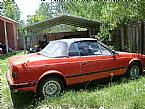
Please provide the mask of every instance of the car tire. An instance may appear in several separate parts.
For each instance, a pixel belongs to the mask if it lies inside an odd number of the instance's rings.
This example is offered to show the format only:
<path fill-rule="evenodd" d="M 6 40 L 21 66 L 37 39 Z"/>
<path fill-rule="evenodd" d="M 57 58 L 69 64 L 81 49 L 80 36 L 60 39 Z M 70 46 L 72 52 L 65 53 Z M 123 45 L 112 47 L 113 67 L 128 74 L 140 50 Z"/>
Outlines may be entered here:
<path fill-rule="evenodd" d="M 38 96 L 39 97 L 43 99 L 49 97 L 54 97 L 61 96 L 59 95 L 63 92 L 64 88 L 64 84 L 62 80 L 60 78 L 51 76 L 49 77 L 47 77 L 42 80 L 38 86 L 37 94 Z"/>
<path fill-rule="evenodd" d="M 132 63 L 128 68 L 127 73 L 127 77 L 132 80 L 139 78 L 139 77 L 141 73 L 141 65 L 140 65 L 136 63 Z"/>

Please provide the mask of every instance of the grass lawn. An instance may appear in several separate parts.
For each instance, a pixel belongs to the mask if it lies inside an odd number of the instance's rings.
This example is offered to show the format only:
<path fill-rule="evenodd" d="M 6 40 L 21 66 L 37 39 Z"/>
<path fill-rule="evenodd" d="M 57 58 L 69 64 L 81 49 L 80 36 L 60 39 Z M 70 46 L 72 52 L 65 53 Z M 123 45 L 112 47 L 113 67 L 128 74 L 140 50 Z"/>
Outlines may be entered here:
<path fill-rule="evenodd" d="M 65 109 L 72 108 L 72 109 L 77 108 L 79 109 L 82 108 L 84 109 L 89 108 L 112 109 L 145 109 L 145 77 L 143 76 L 136 80 L 131 80 L 131 81 L 123 79 L 115 81 L 116 82 L 109 82 L 101 84 L 89 84 L 82 85 L 78 87 L 69 88 L 61 97 L 55 98 L 48 98 L 47 100 L 39 101 L 36 98 L 34 93 L 30 92 L 23 92 L 17 91 L 13 92 L 9 90 L 9 86 L 7 84 L 5 75 L 8 69 L 7 64 L 7 58 L 13 55 L 19 55 L 24 53 L 22 52 L 19 53 L 16 53 L 4 55 L 0 57 L 1 77 L 1 89 L 2 87 L 1 94 L 2 92 L 1 104 L 0 109 L 11 108 L 21 109 L 34 109 L 32 108 L 39 109 L 46 109 L 46 107 L 49 109 L 53 109 L 52 107 L 59 109 L 61 109 L 60 106 Z"/>

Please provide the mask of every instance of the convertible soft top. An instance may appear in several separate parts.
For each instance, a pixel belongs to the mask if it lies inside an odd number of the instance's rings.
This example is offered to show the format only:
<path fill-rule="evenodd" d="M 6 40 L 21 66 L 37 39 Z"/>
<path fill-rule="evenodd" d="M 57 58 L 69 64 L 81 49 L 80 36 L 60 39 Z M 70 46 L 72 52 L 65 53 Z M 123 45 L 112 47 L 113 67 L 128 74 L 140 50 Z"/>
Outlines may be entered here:
<path fill-rule="evenodd" d="M 82 41 L 92 40 L 96 40 L 97 42 L 97 39 L 93 38 L 72 38 L 68 39 L 64 39 L 56 40 L 57 41 L 61 41 L 67 43 L 68 47 L 69 46 L 73 43 L 75 42 Z"/>
<path fill-rule="evenodd" d="M 82 41 L 91 41 L 89 40 L 93 41 L 91 40 L 97 41 L 97 39 L 91 38 L 73 38 L 71 39 L 63 39 L 52 41 L 50 41 L 50 42 L 44 49 L 39 52 L 40 54 L 50 57 L 54 57 L 52 58 L 57 57 L 63 57 L 68 56 L 68 53 L 70 45 L 75 42 Z"/>

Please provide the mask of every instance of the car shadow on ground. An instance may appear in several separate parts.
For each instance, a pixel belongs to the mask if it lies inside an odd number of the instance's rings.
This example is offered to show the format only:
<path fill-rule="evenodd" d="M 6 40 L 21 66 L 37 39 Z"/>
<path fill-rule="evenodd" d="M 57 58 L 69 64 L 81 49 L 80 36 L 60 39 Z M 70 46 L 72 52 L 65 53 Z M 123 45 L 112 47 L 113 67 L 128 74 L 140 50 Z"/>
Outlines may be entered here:
<path fill-rule="evenodd" d="M 35 106 L 36 100 L 35 102 L 36 98 L 35 100 L 36 96 L 35 98 L 35 93 L 28 91 L 24 92 L 26 91 L 11 91 L 11 97 L 13 105 L 13 108 L 17 109 L 21 109 L 19 108 L 25 109 L 29 107 L 30 108 L 34 106 Z"/>
<path fill-rule="evenodd" d="M 105 88 L 111 85 L 112 84 L 120 84 L 124 81 L 129 81 L 125 79 L 125 80 L 120 77 L 116 77 L 114 78 L 110 78 L 98 80 L 88 82 L 80 84 L 75 85 L 68 87 L 68 92 L 69 90 L 80 91 L 93 91 L 94 89 L 98 89 L 99 90 L 103 88 Z"/>
<path fill-rule="evenodd" d="M 19 108 L 26 109 L 37 107 L 37 105 L 40 101 L 41 103 L 41 100 L 39 100 L 35 93 L 28 91 L 11 91 L 11 96 L 13 104 L 13 107 L 16 109 L 21 109 Z M 96 84 L 95 80 L 94 82 L 89 82 L 81 84 L 70 86 L 68 88 L 66 91 L 66 92 L 71 90 L 72 91 L 77 91 L 75 92 L 79 91 L 83 91 L 85 90 L 89 91 L 92 90 L 97 87 L 99 89 L 104 88 L 102 87 L 106 87 L 108 86 L 108 82 L 104 82 L 98 83 Z"/>
<path fill-rule="evenodd" d="M 40 100 L 39 100 L 35 93 L 32 92 L 18 91 L 15 92 L 11 91 L 11 96 L 14 108 L 16 109 L 20 109 L 20 108 L 24 109 L 28 109 L 37 107 L 37 105 L 42 101 Z M 129 82 L 131 80 L 125 79 L 123 79 L 119 77 L 112 79 L 108 79 L 102 82 L 103 81 L 99 82 L 101 81 L 98 82 L 98 81 L 89 82 L 81 84 L 68 87 L 67 91 L 73 90 L 74 91 L 91 91 L 97 88 L 99 90 L 103 88 L 109 87 L 111 83 L 112 84 L 118 85 L 125 82 Z"/>

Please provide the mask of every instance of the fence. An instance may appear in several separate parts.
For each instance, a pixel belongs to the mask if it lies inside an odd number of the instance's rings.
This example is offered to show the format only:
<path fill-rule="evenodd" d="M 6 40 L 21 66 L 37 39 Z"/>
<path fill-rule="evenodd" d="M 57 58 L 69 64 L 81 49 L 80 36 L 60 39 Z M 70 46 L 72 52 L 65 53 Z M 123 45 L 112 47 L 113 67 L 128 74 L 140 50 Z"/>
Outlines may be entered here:
<path fill-rule="evenodd" d="M 119 48 L 119 50 L 126 51 L 130 52 L 143 53 L 145 54 L 145 22 L 138 22 L 136 23 L 132 23 L 125 25 L 123 25 L 116 29 L 116 35 L 115 40 L 116 44 Z"/>

